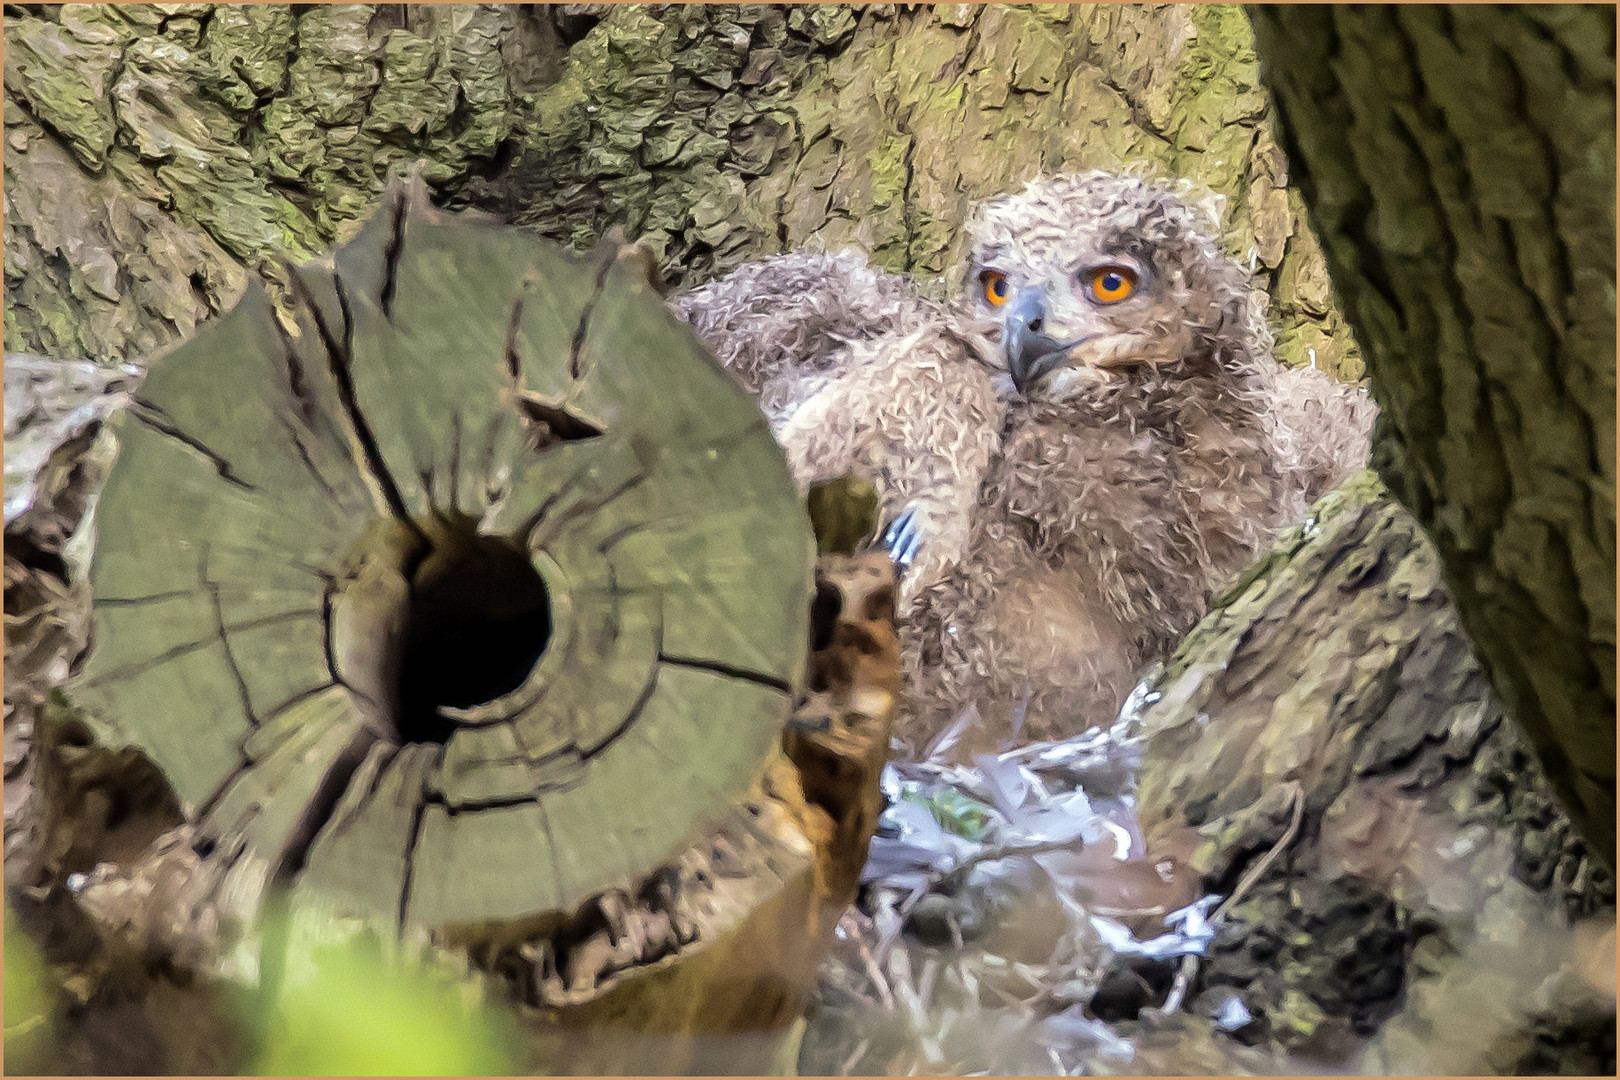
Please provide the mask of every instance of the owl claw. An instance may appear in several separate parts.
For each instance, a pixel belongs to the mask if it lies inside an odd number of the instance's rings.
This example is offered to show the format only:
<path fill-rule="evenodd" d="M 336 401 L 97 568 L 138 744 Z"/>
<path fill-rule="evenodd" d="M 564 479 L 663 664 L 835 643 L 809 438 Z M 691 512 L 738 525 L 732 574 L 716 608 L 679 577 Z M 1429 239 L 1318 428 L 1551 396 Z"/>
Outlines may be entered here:
<path fill-rule="evenodd" d="M 922 530 L 915 508 L 909 508 L 888 526 L 877 546 L 879 550 L 886 551 L 893 562 L 903 570 L 909 567 L 921 549 L 923 541 Z"/>

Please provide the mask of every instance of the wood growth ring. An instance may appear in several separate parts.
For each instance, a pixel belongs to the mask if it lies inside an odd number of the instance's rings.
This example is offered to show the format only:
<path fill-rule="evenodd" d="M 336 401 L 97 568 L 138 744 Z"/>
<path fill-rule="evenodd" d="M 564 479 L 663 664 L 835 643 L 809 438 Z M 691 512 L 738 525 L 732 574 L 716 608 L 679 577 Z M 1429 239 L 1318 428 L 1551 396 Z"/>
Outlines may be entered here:
<path fill-rule="evenodd" d="M 805 665 L 812 550 L 807 517 L 764 419 L 616 248 L 584 260 L 518 231 L 442 216 L 401 194 L 328 262 L 287 269 L 293 285 L 276 303 L 255 286 L 232 312 L 153 365 L 137 407 L 110 424 L 122 447 L 97 509 L 94 648 L 70 694 L 116 740 L 138 744 L 164 769 L 226 881 L 220 893 L 252 920 L 272 885 L 314 895 L 361 920 L 511 933 L 554 925 L 594 895 L 632 886 L 737 809 L 779 738 Z"/>

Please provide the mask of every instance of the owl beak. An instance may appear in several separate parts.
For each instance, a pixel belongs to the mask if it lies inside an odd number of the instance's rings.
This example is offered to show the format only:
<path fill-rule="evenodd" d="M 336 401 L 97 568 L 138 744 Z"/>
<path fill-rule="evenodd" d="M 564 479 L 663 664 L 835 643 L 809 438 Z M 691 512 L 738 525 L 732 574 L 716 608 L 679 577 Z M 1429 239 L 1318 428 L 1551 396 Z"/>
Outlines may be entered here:
<path fill-rule="evenodd" d="M 1072 348 L 1082 342 L 1061 342 L 1043 332 L 1046 319 L 1044 288 L 1026 288 L 1020 292 L 1007 316 L 1004 331 L 1003 350 L 1012 380 L 1019 393 L 1026 393 L 1046 375 L 1065 363 Z"/>

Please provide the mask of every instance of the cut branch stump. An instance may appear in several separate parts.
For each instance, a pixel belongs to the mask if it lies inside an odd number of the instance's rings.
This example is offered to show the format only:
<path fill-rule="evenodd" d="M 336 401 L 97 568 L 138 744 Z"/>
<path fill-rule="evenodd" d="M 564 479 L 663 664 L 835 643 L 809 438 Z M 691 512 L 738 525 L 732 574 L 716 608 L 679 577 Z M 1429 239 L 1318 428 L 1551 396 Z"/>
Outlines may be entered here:
<path fill-rule="evenodd" d="M 583 260 L 518 231 L 437 214 L 403 191 L 327 263 L 288 268 L 278 296 L 254 286 L 234 311 L 155 364 L 130 409 L 110 422 L 121 452 L 95 508 L 92 653 L 68 693 L 105 743 L 142 748 L 170 779 L 187 822 L 132 866 L 103 867 L 83 892 L 87 907 L 211 971 L 254 980 L 282 973 L 266 918 L 285 907 L 305 925 L 455 946 L 532 1012 L 536 1065 L 555 1071 L 764 1069 L 780 1051 L 864 859 L 898 680 L 892 569 L 885 559 L 825 560 L 821 587 L 845 598 L 823 614 L 817 677 L 806 683 L 814 557 L 808 518 L 762 415 L 662 303 L 639 252 L 615 246 Z M 751 1033 L 743 1058 L 704 1057 L 702 1036 Z M 549 1039 L 546 1031 L 643 1031 L 649 1040 Z"/>

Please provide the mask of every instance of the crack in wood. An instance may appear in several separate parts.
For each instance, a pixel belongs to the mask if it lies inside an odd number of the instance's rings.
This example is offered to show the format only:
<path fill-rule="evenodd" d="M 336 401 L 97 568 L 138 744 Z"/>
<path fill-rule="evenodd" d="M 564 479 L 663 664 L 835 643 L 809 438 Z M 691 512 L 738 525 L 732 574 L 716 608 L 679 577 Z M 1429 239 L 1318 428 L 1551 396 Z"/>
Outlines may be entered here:
<path fill-rule="evenodd" d="M 525 387 L 523 362 L 517 350 L 517 336 L 526 299 L 520 295 L 513 302 L 508 321 L 505 349 L 505 357 L 508 373 L 512 381 L 512 400 L 530 437 L 533 452 L 543 452 L 564 442 L 585 440 L 602 436 L 605 430 L 592 419 L 569 409 L 566 399 L 553 399 Z M 582 324 L 589 319 L 591 307 L 603 287 L 603 280 L 599 275 L 597 290 L 582 313 Z M 533 282 L 524 281 L 522 287 L 528 289 Z M 576 328 L 576 340 L 583 332 L 582 328 Z"/>
<path fill-rule="evenodd" d="M 478 471 L 484 480 L 484 496 L 487 513 L 503 500 L 509 492 L 509 487 L 495 476 L 496 468 L 495 459 L 497 444 L 506 422 L 505 410 L 493 410 L 488 414 L 480 465 Z"/>
<path fill-rule="evenodd" d="M 92 599 L 92 607 L 130 607 L 139 605 L 195 596 L 196 592 L 189 590 L 171 590 L 163 592 L 135 597 L 101 597 Z"/>
<path fill-rule="evenodd" d="M 322 836 L 329 830 L 336 832 L 348 829 L 353 821 L 357 819 L 377 795 L 386 771 L 399 756 L 404 749 L 403 745 L 382 742 L 373 744 L 373 748 L 382 745 L 384 753 L 371 773 L 364 795 L 356 799 L 348 815 L 341 818 L 334 816 L 322 831 Z"/>
<path fill-rule="evenodd" d="M 618 257 L 618 245 L 611 245 L 609 250 L 605 252 L 597 267 L 593 291 L 583 308 L 571 340 L 568 369 L 571 379 L 580 380 L 584 375 L 582 351 L 588 335 L 590 323 L 596 307 L 605 290 L 606 280 Z"/>
<path fill-rule="evenodd" d="M 538 785 L 533 791 L 520 795 L 496 796 L 483 799 L 458 801 L 452 805 L 442 792 L 430 793 L 425 800 L 427 804 L 440 807 L 451 817 L 484 811 L 506 809 L 530 803 L 538 802 L 540 796 L 547 788 L 543 785 Z"/>
<path fill-rule="evenodd" d="M 341 686 L 336 681 L 329 681 L 307 689 L 300 691 L 266 711 L 260 724 L 270 723 L 287 711 L 329 690 Z"/>
<path fill-rule="evenodd" d="M 337 492 L 327 480 L 315 464 L 295 425 L 285 416 L 276 411 L 276 417 L 292 444 L 305 468 L 330 501 L 341 506 L 342 501 Z"/>
<path fill-rule="evenodd" d="M 674 666 L 706 671 L 772 688 L 791 695 L 794 689 L 789 682 L 773 675 L 738 667 L 721 662 L 699 658 L 672 656 L 660 650 L 657 656 L 658 663 L 667 663 Z"/>
<path fill-rule="evenodd" d="M 384 277 L 378 298 L 379 307 L 385 318 L 392 322 L 392 308 L 397 285 L 397 277 L 404 245 L 404 236 L 408 205 L 408 193 L 402 189 L 396 194 L 390 207 L 391 221 L 391 231 L 383 258 Z"/>
<path fill-rule="evenodd" d="M 430 506 L 436 506 L 437 502 L 434 487 L 436 476 L 433 466 L 430 462 L 429 464 L 418 469 L 417 478 Z"/>
<path fill-rule="evenodd" d="M 290 279 L 301 301 L 310 313 L 325 350 L 341 408 L 348 420 L 366 470 L 375 482 L 389 511 L 414 534 L 424 547 L 432 547 L 427 537 L 413 519 L 387 466 L 374 433 L 359 406 L 351 370 L 353 317 L 343 280 L 334 272 L 332 279 L 344 325 L 341 342 L 331 331 L 311 290 L 301 274 L 293 273 Z"/>
<path fill-rule="evenodd" d="M 448 504 L 451 509 L 459 509 L 459 476 L 461 457 L 461 447 L 463 426 L 460 411 L 456 410 L 451 413 L 450 421 L 451 433 Z"/>
<path fill-rule="evenodd" d="M 651 531 L 658 526 L 668 526 L 670 521 L 660 522 L 634 522 L 618 529 L 607 535 L 597 547 L 597 553 L 606 556 L 612 548 L 632 536 Z M 609 563 L 611 588 L 615 595 L 627 595 L 619 588 L 616 576 Z"/>
<path fill-rule="evenodd" d="M 100 674 L 80 685 L 88 688 L 93 688 L 135 676 L 175 659 L 223 641 L 223 638 L 210 637 L 174 646 L 164 652 L 146 660 L 126 665 Z M 224 628 L 227 633 L 241 632 L 296 619 L 308 618 L 319 613 L 313 610 L 295 610 L 233 624 Z"/>
<path fill-rule="evenodd" d="M 538 507 L 517 526 L 513 538 L 524 548 L 532 548 L 533 533 L 555 505 L 578 485 L 583 472 L 576 470 L 564 478 L 562 484 L 547 494 Z"/>
<path fill-rule="evenodd" d="M 521 389 L 523 382 L 522 362 L 516 347 L 517 336 L 525 303 L 525 296 L 519 295 L 514 301 L 509 314 L 504 354 L 509 375 L 516 389 Z"/>
<path fill-rule="evenodd" d="M 209 596 L 214 620 L 215 631 L 222 645 L 227 667 L 236 685 L 245 715 L 253 728 L 258 729 L 261 721 L 255 713 L 245 678 L 231 648 L 228 632 L 226 628 L 219 584 L 211 580 L 208 573 L 209 545 L 206 540 L 200 542 L 198 569 L 199 583 Z"/>
<path fill-rule="evenodd" d="M 192 818 L 200 829 L 207 820 L 234 782 L 253 766 L 255 760 L 247 756 L 243 744 L 254 734 L 250 730 L 241 737 L 237 748 L 242 761 L 226 773 L 224 777 L 199 805 Z M 221 830 L 219 836 L 225 833 Z"/>
<path fill-rule="evenodd" d="M 136 407 L 130 411 L 136 420 L 146 426 L 185 445 L 206 457 L 223 480 L 245 491 L 254 492 L 258 490 L 254 485 L 235 474 L 228 460 L 213 450 L 196 437 L 184 431 L 162 408 L 139 396 L 132 396 L 132 402 Z"/>
<path fill-rule="evenodd" d="M 551 401 L 530 391 L 519 391 L 515 401 L 516 407 L 524 420 L 530 436 L 532 450 L 538 454 L 564 443 L 598 438 L 605 434 L 604 429 L 582 415 L 569 410 L 563 401 Z"/>
<path fill-rule="evenodd" d="M 658 673 L 655 663 L 646 684 L 637 699 L 627 711 L 623 719 L 600 740 L 593 745 L 579 748 L 579 758 L 588 766 L 589 762 L 632 728 L 657 689 Z M 662 628 L 660 624 L 655 631 L 657 652 L 661 655 Z"/>
<path fill-rule="evenodd" d="M 324 585 L 321 598 L 320 619 L 322 627 L 322 642 L 326 666 L 334 684 L 349 689 L 337 668 L 335 649 L 333 638 L 333 601 L 337 583 L 334 578 Z"/>
<path fill-rule="evenodd" d="M 545 547 L 570 523 L 583 515 L 597 513 L 611 503 L 651 479 L 651 470 L 644 470 L 632 476 L 601 496 L 584 499 L 570 506 L 554 521 L 549 522 L 537 517 L 530 528 L 521 533 L 520 543 L 528 547 Z M 532 535 L 534 529 L 542 524 L 547 524 L 546 532 L 537 537 Z M 548 499 L 542 506 L 542 511 L 554 500 Z"/>
<path fill-rule="evenodd" d="M 272 314 L 269 321 L 282 343 L 282 361 L 287 374 L 289 394 L 306 426 L 313 419 L 318 403 L 317 398 L 311 389 L 307 370 L 298 354 L 296 345 L 281 319 Z M 282 258 L 280 262 L 284 277 L 290 279 L 298 274 L 290 259 Z"/>
<path fill-rule="evenodd" d="M 270 880 L 284 886 L 290 884 L 304 868 L 314 842 L 332 818 L 354 775 L 365 761 L 372 745 L 381 740 L 376 732 L 368 725 L 363 724 L 354 731 L 349 741 L 333 760 L 299 817 L 282 850 Z"/>
<path fill-rule="evenodd" d="M 420 793 L 414 807 L 404 849 L 404 862 L 400 894 L 397 910 L 397 926 L 402 936 L 407 926 L 407 915 L 414 878 L 416 849 L 420 836 L 427 803 L 426 793 Z M 440 745 L 436 750 L 434 763 L 428 774 L 436 773 L 442 765 L 446 746 Z"/>
<path fill-rule="evenodd" d="M 547 842 L 547 852 L 553 873 L 553 878 L 557 892 L 561 895 L 564 885 L 564 879 L 557 848 L 558 847 L 545 805 L 544 800 L 536 800 L 540 819 L 542 832 Z"/>

